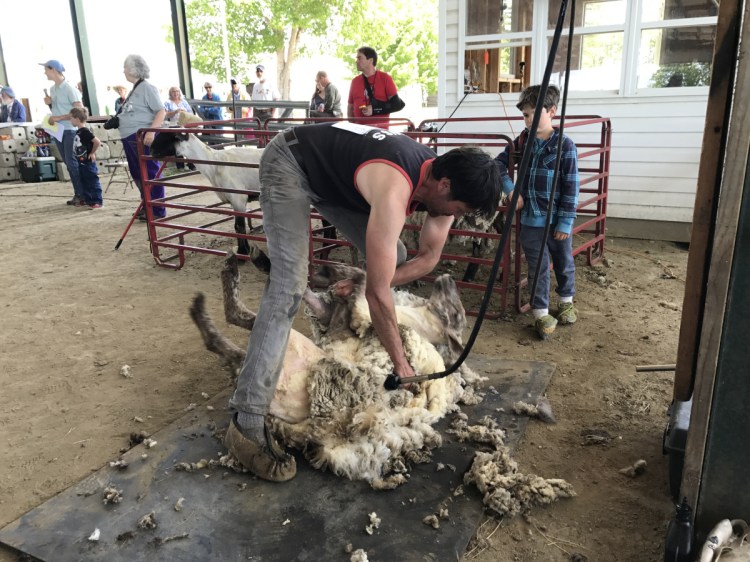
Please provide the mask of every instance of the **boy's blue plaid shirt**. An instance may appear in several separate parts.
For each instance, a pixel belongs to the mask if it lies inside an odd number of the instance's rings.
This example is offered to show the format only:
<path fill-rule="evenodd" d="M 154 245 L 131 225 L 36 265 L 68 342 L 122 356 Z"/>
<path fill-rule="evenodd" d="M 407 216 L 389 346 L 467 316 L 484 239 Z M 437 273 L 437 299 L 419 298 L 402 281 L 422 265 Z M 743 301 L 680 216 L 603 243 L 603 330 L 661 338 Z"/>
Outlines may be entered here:
<path fill-rule="evenodd" d="M 524 200 L 524 207 L 521 211 L 521 224 L 534 227 L 543 227 L 545 223 L 549 197 L 551 191 L 559 133 L 556 128 L 550 138 L 546 140 L 536 139 L 528 146 L 532 152 L 525 184 L 520 190 Z M 574 142 L 568 137 L 564 135 L 558 179 L 558 186 L 553 207 L 551 224 L 554 230 L 570 234 L 576 214 L 580 184 L 577 161 L 577 150 Z M 509 194 L 515 187 L 508 174 L 509 155 L 511 150 L 524 149 L 519 145 L 525 139 L 528 144 L 528 131 L 526 130 L 509 145 L 495 158 L 500 167 L 504 193 Z"/>

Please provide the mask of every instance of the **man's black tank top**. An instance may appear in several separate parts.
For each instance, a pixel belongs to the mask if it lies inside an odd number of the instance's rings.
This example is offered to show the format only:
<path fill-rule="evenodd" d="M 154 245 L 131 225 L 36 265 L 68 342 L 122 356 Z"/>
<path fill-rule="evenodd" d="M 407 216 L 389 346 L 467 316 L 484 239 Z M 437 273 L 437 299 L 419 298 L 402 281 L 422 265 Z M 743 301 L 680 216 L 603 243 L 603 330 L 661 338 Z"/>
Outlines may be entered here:
<path fill-rule="evenodd" d="M 355 187 L 355 176 L 358 169 L 366 163 L 375 162 L 391 163 L 402 172 L 409 182 L 412 194 L 419 184 L 421 168 L 424 163 L 435 158 L 435 153 L 427 147 L 404 135 L 377 128 L 351 124 L 347 122 L 338 122 L 297 126 L 294 130 L 299 143 L 298 148 L 302 154 L 311 190 L 323 201 L 359 212 L 369 213 L 371 207 Z M 363 135 L 340 127 L 359 128 Z"/>

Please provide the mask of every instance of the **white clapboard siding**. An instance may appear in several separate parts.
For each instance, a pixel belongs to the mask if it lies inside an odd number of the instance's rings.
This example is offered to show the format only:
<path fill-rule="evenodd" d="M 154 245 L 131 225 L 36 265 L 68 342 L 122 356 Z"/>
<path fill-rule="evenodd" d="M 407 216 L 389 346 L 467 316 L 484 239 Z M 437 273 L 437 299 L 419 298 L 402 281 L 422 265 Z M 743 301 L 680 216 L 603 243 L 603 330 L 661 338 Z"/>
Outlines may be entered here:
<path fill-rule="evenodd" d="M 590 93 L 577 97 L 575 92 L 569 93 L 567 115 L 597 115 L 609 118 L 612 124 L 612 149 L 610 163 L 609 197 L 607 211 L 609 217 L 662 221 L 691 222 L 693 212 L 707 101 L 707 90 L 705 95 L 650 96 L 646 94 L 626 98 L 612 94 L 592 98 Z M 458 91 L 463 73 L 463 61 L 459 61 L 459 23 L 458 0 L 441 0 L 440 56 L 441 66 L 438 101 L 439 118 L 448 117 L 465 94 Z M 516 106 L 518 93 L 492 96 L 466 97 L 452 117 L 478 117 L 519 116 Z M 514 136 L 523 128 L 523 121 L 513 121 L 509 127 L 494 123 L 466 123 L 443 129 L 458 133 L 460 127 L 465 132 L 497 132 Z M 599 141 L 598 128 L 574 127 L 565 132 L 577 143 L 594 143 Z M 588 159 L 581 162 L 582 168 L 594 161 Z"/>

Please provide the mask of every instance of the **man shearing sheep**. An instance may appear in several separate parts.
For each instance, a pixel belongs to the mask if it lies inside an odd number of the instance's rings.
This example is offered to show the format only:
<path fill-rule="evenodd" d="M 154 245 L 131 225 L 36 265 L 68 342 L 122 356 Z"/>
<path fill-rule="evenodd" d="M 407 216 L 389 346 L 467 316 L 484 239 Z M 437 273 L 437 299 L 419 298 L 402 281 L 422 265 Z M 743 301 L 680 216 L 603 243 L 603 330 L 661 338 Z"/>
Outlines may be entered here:
<path fill-rule="evenodd" d="M 406 136 L 378 128 L 345 122 L 298 126 L 278 134 L 265 149 L 260 164 L 260 199 L 271 265 L 270 278 L 264 291 L 244 361 L 230 405 L 236 411 L 226 435 L 225 444 L 244 466 L 262 479 L 285 482 L 296 475 L 296 462 L 272 437 L 264 421 L 279 378 L 292 324 L 306 286 L 309 247 L 308 228 L 311 204 L 367 257 L 366 296 L 375 330 L 393 363 L 394 372 L 406 379 L 416 375 L 405 354 L 396 319 L 391 287 L 411 282 L 429 273 L 436 266 L 455 216 L 478 212 L 488 215 L 497 209 L 501 188 L 498 168 L 489 155 L 477 147 L 458 147 L 436 158 L 432 150 Z M 428 215 L 422 227 L 417 254 L 410 261 L 399 237 L 407 216 L 418 210 L 425 210 Z"/>

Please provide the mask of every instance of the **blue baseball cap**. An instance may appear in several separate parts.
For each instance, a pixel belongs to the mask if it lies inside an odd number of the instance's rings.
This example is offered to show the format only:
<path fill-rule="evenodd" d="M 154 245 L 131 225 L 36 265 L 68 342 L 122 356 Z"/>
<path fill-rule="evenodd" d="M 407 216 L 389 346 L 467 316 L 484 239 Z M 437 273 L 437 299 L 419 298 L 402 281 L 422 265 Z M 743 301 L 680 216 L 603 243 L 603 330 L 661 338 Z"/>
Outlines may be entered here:
<path fill-rule="evenodd" d="M 61 73 L 65 71 L 65 69 L 63 65 L 57 60 L 51 59 L 44 63 L 39 63 L 40 65 L 51 68 Z"/>
<path fill-rule="evenodd" d="M 12 88 L 8 86 L 7 87 L 3 87 L 0 91 L 0 95 L 4 94 L 11 98 L 15 98 L 16 97 Z"/>

